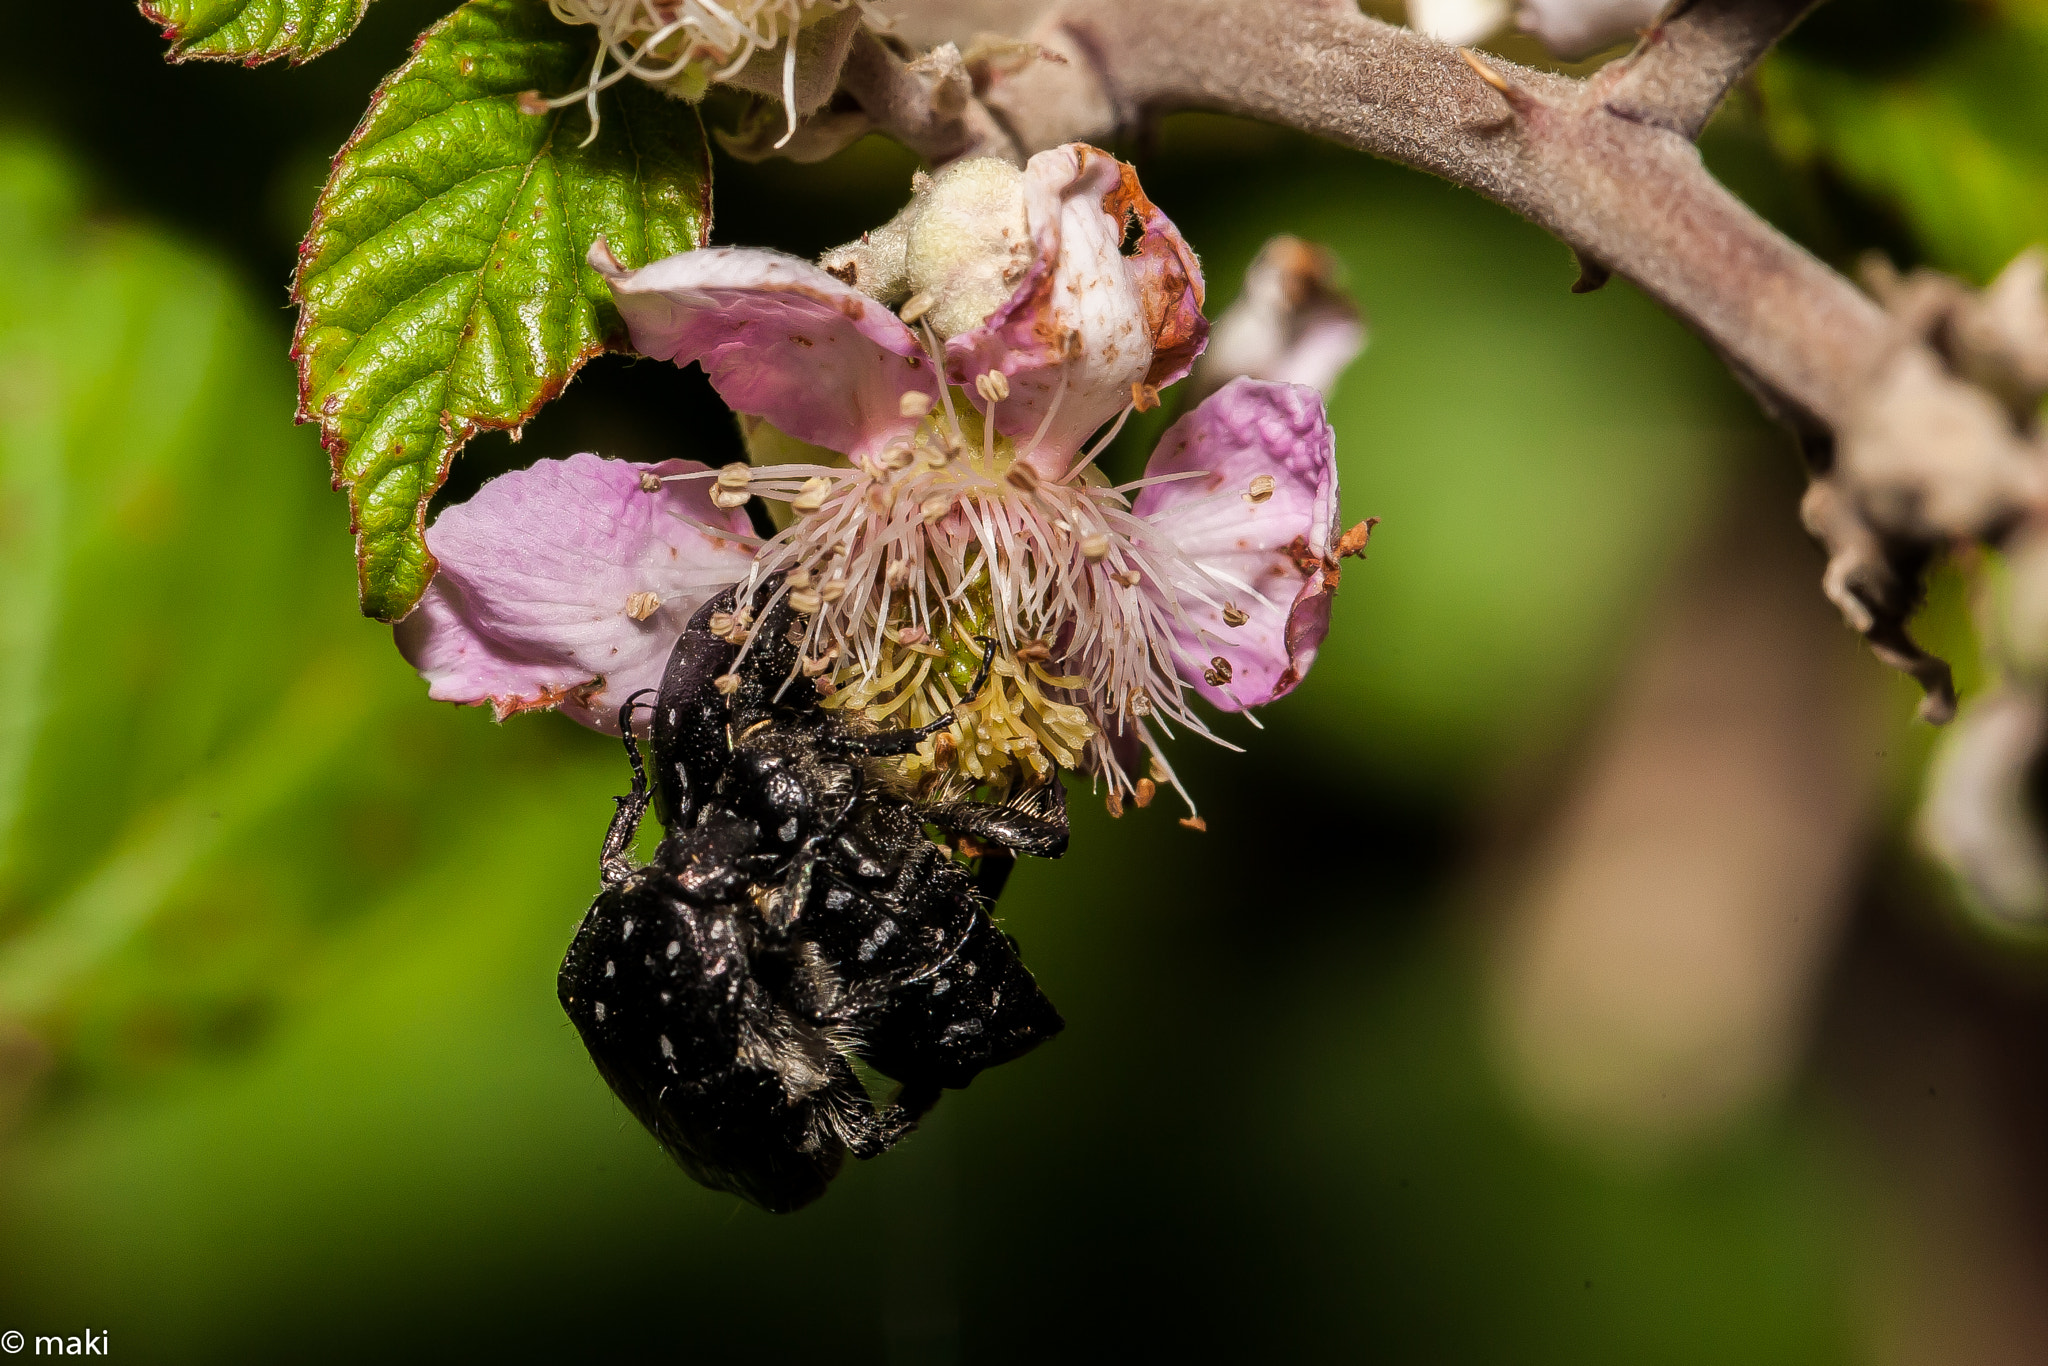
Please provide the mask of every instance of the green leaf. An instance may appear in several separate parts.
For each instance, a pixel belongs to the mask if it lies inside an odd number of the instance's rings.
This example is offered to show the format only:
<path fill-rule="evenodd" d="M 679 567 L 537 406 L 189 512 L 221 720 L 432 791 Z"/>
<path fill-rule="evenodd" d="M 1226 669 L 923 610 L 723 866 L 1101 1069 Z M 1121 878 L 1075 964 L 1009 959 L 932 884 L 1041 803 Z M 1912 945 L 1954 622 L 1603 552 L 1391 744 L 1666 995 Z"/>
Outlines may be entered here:
<path fill-rule="evenodd" d="M 1779 147 L 1797 159 L 1824 161 L 1856 189 L 1896 208 L 1933 265 L 1986 281 L 2023 248 L 2048 239 L 2048 53 L 2048 13 L 2012 6 L 2001 19 L 1986 17 L 1941 42 L 1930 43 L 1922 57 L 1907 67 L 1867 70 L 1792 51 L 1776 54 L 1760 73 L 1768 125 Z"/>
<path fill-rule="evenodd" d="M 364 15 L 370 0 L 139 0 L 142 15 L 161 26 L 172 46 L 168 57 L 175 62 L 195 59 L 236 60 L 252 66 L 285 56 L 294 66 L 321 54 L 348 37 Z"/>
<path fill-rule="evenodd" d="M 583 261 L 591 242 L 603 234 L 621 260 L 632 266 L 704 244 L 709 225 L 709 165 L 702 127 L 694 110 L 631 80 L 607 91 L 594 141 L 583 106 L 537 115 L 521 112 L 521 92 L 573 89 L 590 65 L 593 34 L 555 21 L 543 0 L 472 0 L 424 35 L 411 59 L 380 87 L 364 120 L 339 156 L 302 249 L 295 295 L 302 306 L 295 349 L 301 377 L 301 420 L 319 420 L 338 484 L 350 486 L 363 611 L 386 620 L 400 619 L 417 601 L 436 568 L 423 540 L 424 511 L 456 451 L 479 429 L 515 429 L 560 391 L 586 359 L 626 342 L 603 280 Z"/>

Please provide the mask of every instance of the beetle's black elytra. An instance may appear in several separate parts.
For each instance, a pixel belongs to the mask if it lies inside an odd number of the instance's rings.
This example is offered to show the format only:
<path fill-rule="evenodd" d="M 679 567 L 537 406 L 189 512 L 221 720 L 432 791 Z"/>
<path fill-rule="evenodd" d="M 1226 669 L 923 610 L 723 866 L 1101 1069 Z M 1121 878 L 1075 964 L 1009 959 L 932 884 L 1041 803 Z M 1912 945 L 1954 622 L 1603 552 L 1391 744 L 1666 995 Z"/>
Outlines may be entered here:
<path fill-rule="evenodd" d="M 1059 1031 L 1063 1023 L 987 910 L 1014 853 L 1059 857 L 1068 842 L 1063 792 L 1057 778 L 1025 802 L 916 804 L 870 779 L 866 759 L 907 752 L 952 719 L 918 730 L 864 732 L 815 704 L 802 678 L 776 699 L 797 669 L 788 610 L 772 578 L 758 592 L 764 616 L 745 655 L 708 629 L 712 615 L 734 611 L 732 588 L 701 608 L 673 650 L 653 706 L 650 785 L 629 725 L 637 698 L 621 709 L 634 786 L 619 802 L 600 857 L 605 883 L 570 945 L 558 979 L 560 1000 L 612 1090 L 694 1179 L 780 1213 L 821 1196 L 848 1151 L 864 1159 L 888 1150 L 948 1088 L 964 1087 L 983 1069 L 1016 1058 Z M 928 823 L 993 847 L 978 880 L 925 837 Z M 628 851 L 651 800 L 666 828 L 652 864 L 635 866 Z M 856 1057 L 902 1085 L 893 1103 L 875 1104 L 851 1067 Z"/>

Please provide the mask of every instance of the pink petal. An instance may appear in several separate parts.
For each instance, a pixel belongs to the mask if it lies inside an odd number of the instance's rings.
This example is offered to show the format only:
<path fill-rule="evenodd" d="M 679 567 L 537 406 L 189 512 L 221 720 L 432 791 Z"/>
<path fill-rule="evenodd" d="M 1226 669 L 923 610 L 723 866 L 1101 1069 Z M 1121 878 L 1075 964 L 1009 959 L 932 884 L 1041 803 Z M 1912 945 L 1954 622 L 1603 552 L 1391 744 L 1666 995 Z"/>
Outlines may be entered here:
<path fill-rule="evenodd" d="M 1183 417 L 1164 436 L 1147 465 L 1147 478 L 1198 471 L 1198 476 L 1147 486 L 1135 498 L 1134 512 L 1152 524 L 1186 558 L 1244 588 L 1223 589 L 1195 580 L 1172 584 L 1189 627 L 1176 633 L 1181 676 L 1210 703 L 1231 712 L 1270 702 L 1292 690 L 1308 670 L 1327 631 L 1335 565 L 1330 555 L 1337 536 L 1338 486 L 1333 437 L 1320 396 L 1310 387 L 1238 377 Z M 1219 655 L 1231 665 L 1229 684 L 1218 687 L 1202 677 Z M 1263 475 L 1273 479 L 1271 496 L 1251 502 L 1253 479 Z M 1244 625 L 1228 626 L 1221 610 L 1227 603 L 1248 614 Z M 1223 599 L 1213 605 L 1195 592 Z"/>
<path fill-rule="evenodd" d="M 590 263 L 610 280 L 614 299 L 641 354 L 683 365 L 699 361 L 722 398 L 737 412 L 761 417 L 792 437 L 857 458 L 879 451 L 891 437 L 915 427 L 901 412 L 902 395 L 915 390 L 936 402 L 937 381 L 918 339 L 893 312 L 810 263 L 768 250 L 709 248 L 676 254 L 635 271 L 624 271 L 601 238 L 591 249 Z"/>
<path fill-rule="evenodd" d="M 1133 401 L 1132 385 L 1165 386 L 1184 376 L 1207 341 L 1207 324 L 1202 316 L 1203 280 L 1193 252 L 1165 215 L 1146 198 L 1131 167 L 1095 148 L 1076 143 L 1036 154 L 1025 168 L 1026 218 L 1036 252 L 1011 298 L 979 326 L 947 342 L 948 374 L 971 391 L 974 378 L 994 368 L 1009 378 L 1010 395 L 997 406 L 996 428 L 1007 435 L 1030 437 L 1059 402 L 1032 463 L 1048 476 L 1064 475 L 1087 437 Z M 1121 252 L 1127 224 L 1134 219 L 1140 232 L 1132 255 Z"/>
<path fill-rule="evenodd" d="M 710 501 L 710 480 L 677 481 L 643 489 L 642 474 L 684 474 L 707 468 L 694 460 L 645 465 L 580 454 L 498 476 L 467 501 L 442 512 L 425 536 L 441 567 L 417 610 L 395 629 L 399 649 L 428 682 L 431 699 L 468 704 L 490 703 L 498 719 L 533 708 L 557 707 L 584 724 L 615 734 L 617 706 L 639 688 L 657 686 L 671 648 L 694 611 L 720 588 L 745 576 L 753 556 L 753 536 L 743 509 L 719 510 Z M 642 621 L 628 614 L 628 601 L 641 592 L 657 594 L 662 604 Z"/>

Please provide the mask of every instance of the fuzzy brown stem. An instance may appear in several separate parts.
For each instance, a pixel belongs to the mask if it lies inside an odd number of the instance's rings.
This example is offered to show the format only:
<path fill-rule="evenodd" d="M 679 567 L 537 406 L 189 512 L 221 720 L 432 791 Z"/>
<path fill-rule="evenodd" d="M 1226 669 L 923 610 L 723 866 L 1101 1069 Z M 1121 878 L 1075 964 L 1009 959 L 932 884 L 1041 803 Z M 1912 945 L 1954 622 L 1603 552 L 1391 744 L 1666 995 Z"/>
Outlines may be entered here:
<path fill-rule="evenodd" d="M 1679 0 L 1629 58 L 1605 101 L 1612 112 L 1676 132 L 1690 140 L 1695 139 L 1733 86 L 1751 70 L 1764 54 L 1817 4 L 1819 0 Z"/>

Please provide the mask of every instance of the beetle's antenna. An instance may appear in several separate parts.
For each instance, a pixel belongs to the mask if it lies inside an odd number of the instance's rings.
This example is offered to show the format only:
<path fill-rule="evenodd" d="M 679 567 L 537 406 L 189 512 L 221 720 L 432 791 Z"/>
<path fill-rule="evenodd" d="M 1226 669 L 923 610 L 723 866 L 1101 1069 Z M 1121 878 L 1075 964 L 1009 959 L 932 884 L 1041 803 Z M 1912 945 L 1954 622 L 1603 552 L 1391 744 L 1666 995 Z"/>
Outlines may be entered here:
<path fill-rule="evenodd" d="M 956 706 L 955 710 L 972 702 L 986 685 L 990 676 L 997 647 L 995 639 L 989 636 L 976 636 L 976 642 L 984 647 L 982 661 L 967 693 Z"/>
<path fill-rule="evenodd" d="M 958 709 L 974 698 L 987 683 L 991 673 L 997 646 L 993 637 L 979 636 L 974 639 L 984 647 L 983 658 L 970 690 L 960 702 L 932 722 L 913 728 L 865 734 L 841 735 L 828 739 L 828 743 L 846 753 L 874 757 L 896 756 L 913 752 L 924 739 L 937 735 L 956 724 Z"/>

